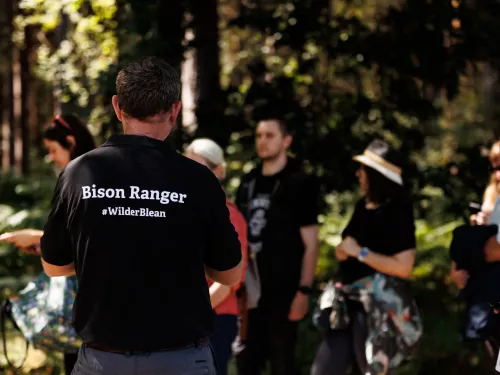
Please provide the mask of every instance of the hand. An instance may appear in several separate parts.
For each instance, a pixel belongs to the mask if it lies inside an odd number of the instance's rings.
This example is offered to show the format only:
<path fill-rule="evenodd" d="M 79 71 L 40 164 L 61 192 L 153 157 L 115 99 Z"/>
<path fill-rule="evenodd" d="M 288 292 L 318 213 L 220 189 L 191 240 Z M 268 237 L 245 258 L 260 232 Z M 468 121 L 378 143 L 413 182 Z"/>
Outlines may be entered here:
<path fill-rule="evenodd" d="M 14 244 L 15 247 L 24 251 L 23 249 L 27 249 L 36 245 L 39 245 L 41 236 L 43 232 L 32 229 L 24 229 L 18 231 L 7 233 L 0 235 L 0 241 L 5 241 Z"/>
<path fill-rule="evenodd" d="M 361 248 L 355 239 L 349 236 L 347 236 L 338 247 L 346 254 L 351 257 L 356 257 L 360 254 Z"/>
<path fill-rule="evenodd" d="M 474 222 L 475 225 L 485 225 L 488 223 L 490 216 L 490 214 L 482 211 L 475 215 Z"/>
<path fill-rule="evenodd" d="M 470 224 L 473 225 L 477 225 L 477 214 L 472 214 L 469 219 L 470 220 Z"/>
<path fill-rule="evenodd" d="M 451 278 L 455 283 L 459 289 L 463 289 L 466 285 L 469 278 L 469 276 L 468 272 L 464 270 L 460 270 L 452 269 L 450 273 Z"/>
<path fill-rule="evenodd" d="M 40 246 L 29 246 L 31 247 L 23 248 L 19 248 L 19 250 L 27 254 L 32 255 L 36 255 L 40 256 L 41 254 Z"/>
<path fill-rule="evenodd" d="M 297 292 L 290 309 L 288 319 L 291 321 L 298 321 L 304 318 L 308 311 L 309 305 L 309 299 L 307 295 L 299 291 Z"/>

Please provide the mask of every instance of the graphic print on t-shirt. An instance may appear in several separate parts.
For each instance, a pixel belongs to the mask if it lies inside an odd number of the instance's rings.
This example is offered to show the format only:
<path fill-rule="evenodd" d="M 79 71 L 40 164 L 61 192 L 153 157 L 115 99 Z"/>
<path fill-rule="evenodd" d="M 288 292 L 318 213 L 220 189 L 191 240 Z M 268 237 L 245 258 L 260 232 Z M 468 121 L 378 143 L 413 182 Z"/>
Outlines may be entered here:
<path fill-rule="evenodd" d="M 250 219 L 248 223 L 249 230 L 248 231 L 248 237 L 249 245 L 252 251 L 256 252 L 260 252 L 262 248 L 262 232 L 265 227 L 267 223 L 267 212 L 269 208 L 270 204 L 271 194 L 258 194 L 255 198 L 250 201 L 249 210 L 250 215 Z"/>
<path fill-rule="evenodd" d="M 98 187 L 94 184 L 87 186 L 82 186 L 82 199 L 115 199 L 156 201 L 163 205 L 167 205 L 173 203 L 184 204 L 187 194 L 176 193 L 178 192 L 142 189 L 137 186 L 130 186 L 127 190 L 123 188 L 108 188 Z M 108 206 L 107 208 L 103 208 L 101 212 L 102 216 L 128 216 L 151 217 L 166 217 L 166 212 L 162 210 L 153 210 L 147 207 L 143 207 L 134 209 L 127 206 Z"/>

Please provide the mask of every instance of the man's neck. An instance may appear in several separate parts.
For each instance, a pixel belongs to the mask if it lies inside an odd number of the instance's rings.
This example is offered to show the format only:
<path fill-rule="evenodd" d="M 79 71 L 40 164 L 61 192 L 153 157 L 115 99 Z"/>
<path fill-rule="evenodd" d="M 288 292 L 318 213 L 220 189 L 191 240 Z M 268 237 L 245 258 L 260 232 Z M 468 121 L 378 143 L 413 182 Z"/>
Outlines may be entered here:
<path fill-rule="evenodd" d="M 170 133 L 172 126 L 166 123 L 162 122 L 144 122 L 137 120 L 133 119 L 129 119 L 123 122 L 124 133 L 128 135 L 144 136 L 162 141 L 166 139 Z"/>
<path fill-rule="evenodd" d="M 287 157 L 286 153 L 283 153 L 276 158 L 271 160 L 266 160 L 262 162 L 262 174 L 265 176 L 269 176 L 274 175 L 283 170 L 285 167 L 287 163 Z"/>

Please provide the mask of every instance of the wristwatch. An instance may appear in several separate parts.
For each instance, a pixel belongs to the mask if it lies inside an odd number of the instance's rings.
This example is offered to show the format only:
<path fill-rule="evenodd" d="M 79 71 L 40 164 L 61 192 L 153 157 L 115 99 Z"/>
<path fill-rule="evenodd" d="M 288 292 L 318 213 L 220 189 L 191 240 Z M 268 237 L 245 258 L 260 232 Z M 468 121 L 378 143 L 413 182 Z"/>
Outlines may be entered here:
<path fill-rule="evenodd" d="M 297 290 L 298 291 L 306 295 L 311 295 L 313 292 L 313 288 L 312 288 L 309 286 L 301 285 L 303 286 L 299 286 Z"/>
<path fill-rule="evenodd" d="M 369 249 L 365 247 L 363 247 L 357 257 L 357 258 L 360 262 L 364 262 L 364 260 L 368 254 L 369 253 Z"/>

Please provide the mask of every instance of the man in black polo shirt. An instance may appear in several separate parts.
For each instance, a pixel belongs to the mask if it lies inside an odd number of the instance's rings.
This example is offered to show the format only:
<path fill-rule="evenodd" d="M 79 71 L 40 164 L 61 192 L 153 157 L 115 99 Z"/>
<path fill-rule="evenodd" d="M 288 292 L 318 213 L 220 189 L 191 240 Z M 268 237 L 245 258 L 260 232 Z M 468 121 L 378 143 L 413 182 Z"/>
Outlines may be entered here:
<path fill-rule="evenodd" d="M 124 135 L 114 135 L 101 147 L 72 161 L 61 174 L 56 186 L 52 207 L 41 242 L 42 262 L 48 276 L 78 275 L 79 285 L 73 315 L 73 325 L 84 342 L 73 374 L 216 374 L 213 357 L 206 339 L 212 333 L 214 320 L 205 273 L 213 280 L 226 285 L 235 285 L 241 277 L 241 252 L 237 234 L 229 219 L 224 193 L 216 177 L 205 167 L 178 154 L 163 141 L 171 131 L 181 107 L 179 77 L 175 70 L 162 60 L 149 57 L 129 64 L 117 75 L 117 96 L 113 96 L 113 107 L 124 128 Z"/>

